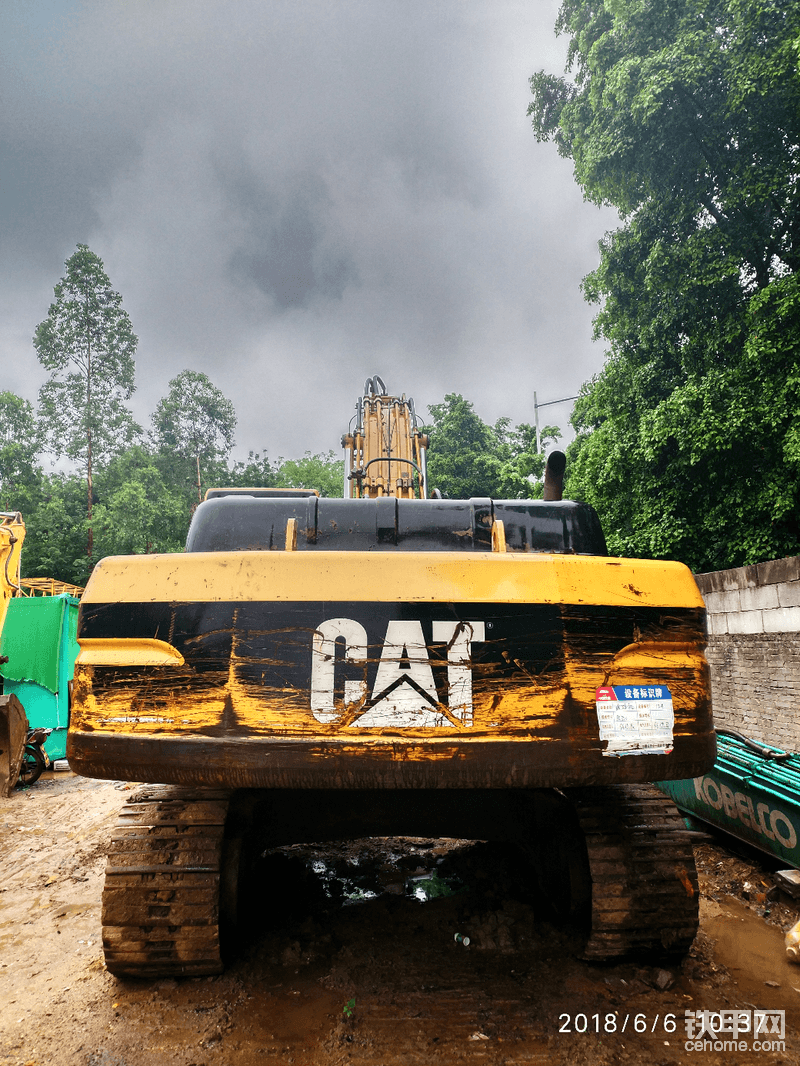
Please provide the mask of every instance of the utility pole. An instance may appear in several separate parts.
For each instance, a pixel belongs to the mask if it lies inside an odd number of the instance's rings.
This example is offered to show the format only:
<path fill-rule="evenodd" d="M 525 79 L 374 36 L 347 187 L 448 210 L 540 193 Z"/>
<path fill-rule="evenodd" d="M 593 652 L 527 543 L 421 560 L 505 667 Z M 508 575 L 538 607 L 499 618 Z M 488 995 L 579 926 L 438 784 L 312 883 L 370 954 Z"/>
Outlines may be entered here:
<path fill-rule="evenodd" d="M 534 390 L 534 408 L 535 418 L 536 446 L 537 454 L 541 454 L 541 443 L 538 411 L 540 408 L 575 400 L 578 396 L 568 397 L 553 401 L 549 401 L 539 404 L 537 400 L 537 394 Z"/>

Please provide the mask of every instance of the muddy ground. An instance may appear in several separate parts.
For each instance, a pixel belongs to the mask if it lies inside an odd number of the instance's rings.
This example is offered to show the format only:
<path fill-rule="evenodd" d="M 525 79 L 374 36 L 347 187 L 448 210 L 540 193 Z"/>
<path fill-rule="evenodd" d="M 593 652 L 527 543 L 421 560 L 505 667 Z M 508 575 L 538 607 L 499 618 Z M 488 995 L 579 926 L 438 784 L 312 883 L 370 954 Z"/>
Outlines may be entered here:
<path fill-rule="evenodd" d="M 629 1064 L 637 1066 L 688 1064 L 800 1063 L 800 967 L 785 962 L 782 933 L 800 918 L 799 903 L 775 892 L 769 869 L 753 856 L 736 857 L 716 843 L 696 846 L 702 893 L 701 930 L 683 965 L 663 967 L 657 960 L 608 967 L 577 961 L 575 936 L 551 925 L 525 901 L 526 871 L 511 852 L 487 844 L 394 838 L 290 849 L 263 858 L 263 901 L 224 976 L 175 980 L 117 979 L 104 969 L 100 938 L 100 906 L 106 841 L 129 786 L 51 772 L 30 788 L 0 803 L 0 1064 L 18 1066 L 243 1066 L 273 1062 L 331 1066 L 411 1066 L 415 1064 Z M 785 1050 L 686 1051 L 685 1011 L 784 1008 L 787 1021 Z"/>

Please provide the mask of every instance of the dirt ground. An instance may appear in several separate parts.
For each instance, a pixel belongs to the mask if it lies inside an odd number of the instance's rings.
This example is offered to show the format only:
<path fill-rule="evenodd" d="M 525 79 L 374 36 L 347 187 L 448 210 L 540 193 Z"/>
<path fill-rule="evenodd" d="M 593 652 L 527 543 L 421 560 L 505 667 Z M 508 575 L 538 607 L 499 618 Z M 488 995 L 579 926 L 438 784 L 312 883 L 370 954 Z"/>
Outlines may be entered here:
<path fill-rule="evenodd" d="M 49 772 L 35 785 L 0 802 L 0 1064 L 11 1066 L 246 1066 L 277 1061 L 312 1066 L 408 1066 L 419 1064 L 624 1064 L 650 1066 L 800 1062 L 800 967 L 785 962 L 782 933 L 800 918 L 799 903 L 775 892 L 770 872 L 758 859 L 736 857 L 716 843 L 696 846 L 702 891 L 701 930 L 683 965 L 663 967 L 656 959 L 637 964 L 595 966 L 576 960 L 574 936 L 547 924 L 525 901 L 525 872 L 511 853 L 489 844 L 385 838 L 342 845 L 284 849 L 263 858 L 263 902 L 228 970 L 220 977 L 154 981 L 114 978 L 104 968 L 100 939 L 100 906 L 106 841 L 129 786 Z M 686 1050 L 686 1010 L 785 1009 L 785 1049 L 755 1051 L 747 1035 L 748 1050 Z"/>

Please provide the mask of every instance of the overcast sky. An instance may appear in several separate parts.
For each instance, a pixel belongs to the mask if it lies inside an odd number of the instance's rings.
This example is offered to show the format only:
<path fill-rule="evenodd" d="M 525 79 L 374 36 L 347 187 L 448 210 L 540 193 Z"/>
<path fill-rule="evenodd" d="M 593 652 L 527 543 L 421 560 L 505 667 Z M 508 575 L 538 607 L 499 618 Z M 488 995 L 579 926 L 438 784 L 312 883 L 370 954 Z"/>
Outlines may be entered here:
<path fill-rule="evenodd" d="M 0 154 L 0 363 L 0 385 L 35 402 L 44 377 L 30 341 L 36 326 L 45 317 L 65 261 L 81 242 L 100 255 L 139 336 L 134 412 L 144 426 L 172 377 L 187 367 L 204 372 L 234 403 L 238 417 L 236 455 L 265 448 L 272 457 L 337 448 L 367 376 L 380 373 L 391 392 L 413 394 L 419 411 L 454 391 L 472 400 L 484 420 L 533 421 L 533 391 L 542 402 L 572 395 L 601 367 L 604 350 L 590 339 L 593 309 L 582 300 L 579 281 L 598 263 L 597 240 L 616 223 L 613 213 L 585 204 L 568 163 L 550 145 L 537 145 L 527 115 L 530 75 L 539 68 L 562 72 L 567 43 L 552 32 L 559 3 L 546 0 L 9 0 L 0 3 Z M 569 404 L 541 411 L 541 420 L 567 424 Z"/>

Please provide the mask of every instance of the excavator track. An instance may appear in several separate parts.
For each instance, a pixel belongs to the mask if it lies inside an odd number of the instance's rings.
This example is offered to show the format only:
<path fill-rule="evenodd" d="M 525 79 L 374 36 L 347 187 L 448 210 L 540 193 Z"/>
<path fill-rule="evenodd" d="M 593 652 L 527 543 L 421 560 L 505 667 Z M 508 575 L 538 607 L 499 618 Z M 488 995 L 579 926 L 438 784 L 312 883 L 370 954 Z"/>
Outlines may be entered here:
<path fill-rule="evenodd" d="M 219 926 L 224 834 L 230 793 L 222 790 L 149 785 L 138 788 L 127 800 L 113 833 L 108 856 L 102 907 L 103 944 L 107 969 L 116 975 L 167 976 L 214 974 L 222 971 Z"/>
<path fill-rule="evenodd" d="M 675 805 L 653 785 L 628 785 L 567 789 L 585 837 L 591 880 L 591 931 L 582 955 L 586 960 L 603 961 L 625 956 L 680 957 L 687 952 L 697 932 L 699 917 L 699 890 L 692 846 L 685 832 L 685 825 Z"/>

